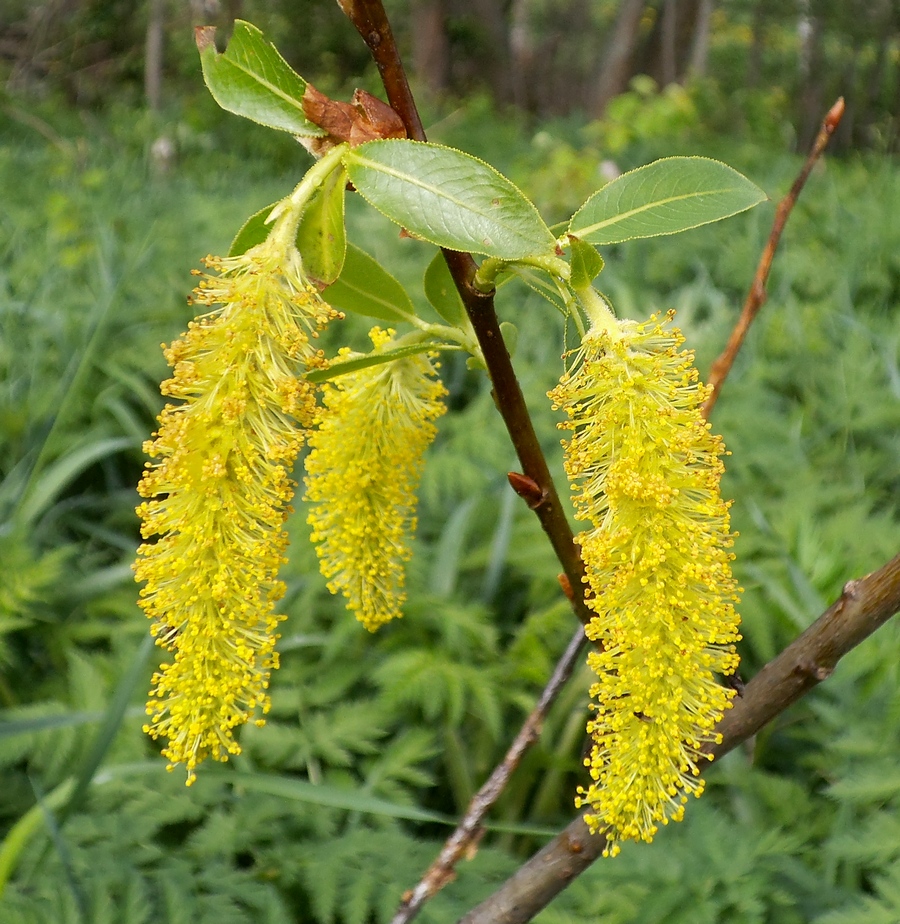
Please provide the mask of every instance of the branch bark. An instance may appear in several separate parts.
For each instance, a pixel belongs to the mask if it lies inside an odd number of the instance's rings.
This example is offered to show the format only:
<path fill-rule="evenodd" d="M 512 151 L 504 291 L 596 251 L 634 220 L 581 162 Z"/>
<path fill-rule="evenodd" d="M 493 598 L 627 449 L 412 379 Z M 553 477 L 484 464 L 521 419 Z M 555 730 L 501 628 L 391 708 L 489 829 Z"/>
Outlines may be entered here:
<path fill-rule="evenodd" d="M 508 353 L 505 347 L 494 305 L 494 293 L 482 293 L 474 287 L 473 280 L 477 267 L 472 255 L 444 249 L 443 253 L 480 345 L 492 383 L 495 401 L 503 419 L 525 475 L 540 487 L 541 501 L 532 506 L 575 593 L 571 599 L 573 608 L 582 624 L 587 625 L 592 615 L 583 600 L 584 570 L 574 537 L 534 428 Z M 341 7 L 367 44 L 378 67 L 389 102 L 403 120 L 409 138 L 424 141 L 426 137 L 381 0 L 338 0 Z"/>
<path fill-rule="evenodd" d="M 711 750 L 711 756 L 719 758 L 756 733 L 778 715 L 829 676 L 840 659 L 900 610 L 900 559 L 899 555 L 878 571 L 846 584 L 841 597 L 786 649 L 762 669 L 746 686 L 717 727 L 723 740 Z M 606 841 L 602 835 L 592 835 L 580 815 L 552 841 L 526 863 L 495 893 L 461 919 L 460 924 L 526 924 L 602 854 Z"/>

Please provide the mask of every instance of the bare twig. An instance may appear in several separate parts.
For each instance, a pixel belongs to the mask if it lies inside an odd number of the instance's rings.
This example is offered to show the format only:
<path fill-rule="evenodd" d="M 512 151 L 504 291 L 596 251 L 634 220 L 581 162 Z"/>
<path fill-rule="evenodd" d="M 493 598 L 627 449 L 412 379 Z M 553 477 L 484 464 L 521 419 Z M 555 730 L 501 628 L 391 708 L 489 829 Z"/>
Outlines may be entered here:
<path fill-rule="evenodd" d="M 720 757 L 750 737 L 817 685 L 830 676 L 839 660 L 900 610 L 900 559 L 900 554 L 878 571 L 845 585 L 841 597 L 800 636 L 751 680 L 717 728 L 722 737 L 721 743 L 710 749 L 711 756 Z M 525 924 L 601 855 L 607 841 L 602 835 L 591 835 L 582 817 L 578 817 L 552 841 L 526 863 L 495 893 L 463 918 L 459 924 Z"/>
<path fill-rule="evenodd" d="M 453 879 L 455 865 L 480 838 L 483 832 L 481 825 L 487 813 L 502 793 L 524 754 L 539 738 L 543 722 L 552 703 L 571 675 L 586 642 L 583 630 L 579 627 L 557 665 L 538 702 L 516 737 L 504 758 L 472 800 L 462 820 L 418 885 L 404 895 L 401 905 L 390 924 L 408 924 L 417 914 L 425 902 Z"/>
<path fill-rule="evenodd" d="M 813 167 L 823 152 L 843 116 L 845 105 L 841 96 L 831 108 L 824 119 L 811 151 L 787 195 L 778 203 L 771 232 L 762 254 L 740 316 L 723 351 L 712 365 L 708 380 L 712 390 L 703 407 L 704 416 L 708 418 L 716 402 L 722 386 L 731 369 L 752 322 L 767 299 L 766 285 L 775 253 L 779 244 L 784 227 Z"/>

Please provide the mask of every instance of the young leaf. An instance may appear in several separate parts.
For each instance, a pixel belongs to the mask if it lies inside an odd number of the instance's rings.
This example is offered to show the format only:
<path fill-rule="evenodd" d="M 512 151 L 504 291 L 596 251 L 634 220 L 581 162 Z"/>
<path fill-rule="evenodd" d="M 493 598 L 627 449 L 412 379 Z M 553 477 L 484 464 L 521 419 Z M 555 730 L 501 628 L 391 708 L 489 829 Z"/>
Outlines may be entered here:
<path fill-rule="evenodd" d="M 500 329 L 506 349 L 510 357 L 514 358 L 518 342 L 518 328 L 512 322 L 504 321 L 500 325 Z"/>
<path fill-rule="evenodd" d="M 450 274 L 448 267 L 442 253 L 438 251 L 426 270 L 424 277 L 424 292 L 429 301 L 441 317 L 453 326 L 460 327 L 466 324 L 467 316 L 462 300 Z"/>
<path fill-rule="evenodd" d="M 594 246 L 574 237 L 571 241 L 571 275 L 568 283 L 576 290 L 585 288 L 590 285 L 604 267 L 604 260 L 597 252 Z"/>
<path fill-rule="evenodd" d="M 254 246 L 263 242 L 267 237 L 271 228 L 266 222 L 273 209 L 279 202 L 275 202 L 268 205 L 250 216 L 241 227 L 232 242 L 227 256 L 235 256 L 245 253 Z"/>
<path fill-rule="evenodd" d="M 304 266 L 311 280 L 329 286 L 340 276 L 346 255 L 345 208 L 346 170 L 336 169 L 330 173 L 303 213 L 298 230 L 297 245 L 302 257 Z"/>
<path fill-rule="evenodd" d="M 721 162 L 701 157 L 673 157 L 662 159 L 624 174 L 593 195 L 571 219 L 568 234 L 594 245 L 610 244 L 633 239 L 672 234 L 725 218 L 750 208 L 767 198 L 764 192 L 742 175 Z"/>
<path fill-rule="evenodd" d="M 369 142 L 347 152 L 345 161 L 351 181 L 357 189 L 373 206 L 414 235 L 442 247 L 512 260 L 555 251 L 555 240 L 534 206 L 513 183 L 483 161 L 457 150 L 439 145 L 402 139 Z"/>
<path fill-rule="evenodd" d="M 325 285 L 333 283 L 341 273 L 347 248 L 344 218 L 344 208 L 346 172 L 339 168 L 329 175 L 324 184 L 309 203 L 301 219 L 296 240 L 306 270 L 310 278 Z M 267 220 L 272 211 L 279 203 L 275 201 L 250 216 L 241 227 L 231 244 L 228 255 L 233 256 L 242 254 L 265 240 L 272 227 Z"/>
<path fill-rule="evenodd" d="M 215 100 L 223 109 L 269 127 L 302 136 L 321 136 L 326 132 L 305 118 L 302 101 L 307 84 L 287 63 L 257 27 L 241 20 L 235 20 L 233 34 L 224 54 L 217 54 L 213 38 L 214 30 L 208 27 L 197 28 L 196 37 L 205 82 Z"/>
<path fill-rule="evenodd" d="M 306 373 L 305 378 L 314 383 L 320 383 L 327 380 L 373 366 L 382 364 L 406 357 L 436 350 L 457 350 L 461 348 L 456 344 L 435 343 L 430 341 L 404 345 L 390 350 L 355 356 L 350 359 L 332 363 L 326 368 Z"/>
<path fill-rule="evenodd" d="M 329 303 L 336 308 L 395 323 L 407 320 L 416 313 L 410 297 L 402 285 L 373 258 L 353 245 L 348 245 L 341 275 L 326 291 L 324 296 Z"/>

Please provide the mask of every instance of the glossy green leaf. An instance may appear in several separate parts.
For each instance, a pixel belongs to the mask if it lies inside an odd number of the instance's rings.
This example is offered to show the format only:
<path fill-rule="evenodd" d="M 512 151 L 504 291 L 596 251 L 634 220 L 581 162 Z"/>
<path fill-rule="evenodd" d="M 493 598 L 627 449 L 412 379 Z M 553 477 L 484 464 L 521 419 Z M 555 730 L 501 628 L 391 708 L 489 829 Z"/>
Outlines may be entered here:
<path fill-rule="evenodd" d="M 345 209 L 346 171 L 337 168 L 331 172 L 305 209 L 298 228 L 297 245 L 302 257 L 304 266 L 310 279 L 325 286 L 330 285 L 340 276 L 344 262 L 347 248 L 345 225 Z"/>
<path fill-rule="evenodd" d="M 343 361 L 331 363 L 327 368 L 307 373 L 306 378 L 314 383 L 318 383 L 374 366 L 397 360 L 406 357 L 438 350 L 460 350 L 460 345 L 429 342 L 422 342 L 402 346 L 397 348 L 358 356 Z"/>
<path fill-rule="evenodd" d="M 404 321 L 415 314 L 415 309 L 408 294 L 401 284 L 372 257 L 353 245 L 348 245 L 341 275 L 322 295 L 335 308 L 395 323 Z"/>
<path fill-rule="evenodd" d="M 275 202 L 261 209 L 249 217 L 244 223 L 233 240 L 229 250 L 228 256 L 236 256 L 246 252 L 253 247 L 263 242 L 267 237 L 272 227 L 265 222 L 273 209 L 279 203 Z"/>
<path fill-rule="evenodd" d="M 306 81 L 295 72 L 257 27 L 241 20 L 235 20 L 233 32 L 226 51 L 219 55 L 210 37 L 198 40 L 204 79 L 213 97 L 223 109 L 268 127 L 303 136 L 321 136 L 326 132 L 305 118 L 302 101 L 306 88 Z"/>
<path fill-rule="evenodd" d="M 748 209 L 766 199 L 766 194 L 741 174 L 721 162 L 701 157 L 672 157 L 660 160 L 622 175 L 592 196 L 572 218 L 568 230 L 569 234 L 593 245 L 611 244 L 632 239 L 672 234 L 725 218 Z"/>
<path fill-rule="evenodd" d="M 463 327 L 467 322 L 467 315 L 463 303 L 442 253 L 438 251 L 426 270 L 424 277 L 424 291 L 426 296 L 439 315 L 450 324 L 457 327 Z"/>
<path fill-rule="evenodd" d="M 573 289 L 578 290 L 589 286 L 604 267 L 604 260 L 592 245 L 576 238 L 571 240 L 571 274 L 569 283 Z"/>
<path fill-rule="evenodd" d="M 357 190 L 374 206 L 413 235 L 443 247 L 511 260 L 555 251 L 555 240 L 534 206 L 513 183 L 483 161 L 452 148 L 404 139 L 371 141 L 350 151 L 345 158 L 350 178 Z"/>

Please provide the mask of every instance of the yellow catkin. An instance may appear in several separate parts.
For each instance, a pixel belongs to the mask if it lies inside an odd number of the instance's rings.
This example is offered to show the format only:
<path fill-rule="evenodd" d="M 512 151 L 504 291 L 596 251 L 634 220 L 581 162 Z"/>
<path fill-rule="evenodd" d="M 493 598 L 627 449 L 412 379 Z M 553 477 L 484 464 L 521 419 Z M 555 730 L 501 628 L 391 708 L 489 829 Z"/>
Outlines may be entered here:
<path fill-rule="evenodd" d="M 729 567 L 733 557 L 728 508 L 719 491 L 724 447 L 720 437 L 712 435 L 699 410 L 709 390 L 699 383 L 691 352 L 680 350 L 684 337 L 670 326 L 671 313 L 662 324 L 655 315 L 644 325 L 625 320 L 588 333 L 570 369 L 550 394 L 556 406 L 565 409 L 573 436 L 564 444 L 566 470 L 572 485 L 577 518 L 591 525 L 577 537 L 585 565 L 593 617 L 586 634 L 599 645 L 588 660 L 598 679 L 591 689 L 595 713 L 587 728 L 593 739 L 592 754 L 586 762 L 593 783 L 580 791 L 575 804 L 588 807 L 587 823 L 608 836 L 607 856 L 618 853 L 621 839 L 650 841 L 660 825 L 682 818 L 688 794 L 700 795 L 704 784 L 698 776 L 703 747 L 716 739 L 714 729 L 734 695 L 714 677 L 733 673 L 737 666 L 737 586 Z"/>
<path fill-rule="evenodd" d="M 323 387 L 324 405 L 317 429 L 308 437 L 311 450 L 306 460 L 306 497 L 313 505 L 308 519 L 324 576 L 332 593 L 343 593 L 349 608 L 370 632 L 401 614 L 404 594 L 405 562 L 410 558 L 409 537 L 416 527 L 416 492 L 425 451 L 437 432 L 433 421 L 446 410 L 441 399 L 445 392 L 427 355 L 418 354 L 337 377 Z M 393 332 L 376 328 L 369 334 L 376 349 L 388 349 Z"/>
<path fill-rule="evenodd" d="M 164 350 L 174 374 L 160 389 L 178 404 L 167 404 L 159 417 L 159 430 L 144 448 L 150 458 L 138 489 L 145 501 L 137 508 L 144 540 L 135 565 L 136 580 L 145 582 L 139 602 L 152 621 L 157 644 L 175 655 L 153 676 L 145 729 L 152 737 L 168 739 L 163 751 L 171 766 L 185 764 L 189 786 L 195 778 L 195 768 L 207 756 L 220 761 L 240 752 L 233 730 L 269 709 L 268 684 L 271 670 L 277 667 L 275 603 L 285 590 L 277 575 L 286 547 L 285 521 L 295 486 L 289 473 L 316 411 L 314 388 L 298 372 L 322 361 L 310 342 L 318 328 L 336 315 L 306 279 L 297 250 L 274 232 L 267 241 L 234 258 L 207 258 L 206 265 L 218 275 L 202 275 L 192 300 L 216 308 L 190 323 L 187 333 Z"/>

